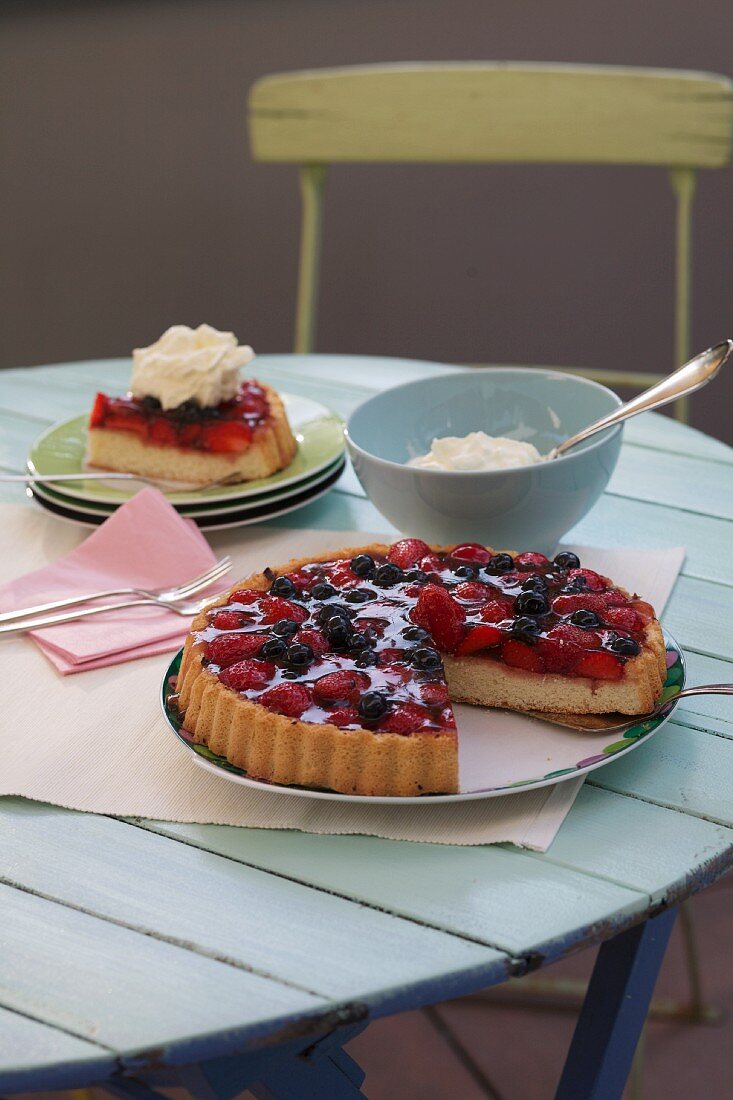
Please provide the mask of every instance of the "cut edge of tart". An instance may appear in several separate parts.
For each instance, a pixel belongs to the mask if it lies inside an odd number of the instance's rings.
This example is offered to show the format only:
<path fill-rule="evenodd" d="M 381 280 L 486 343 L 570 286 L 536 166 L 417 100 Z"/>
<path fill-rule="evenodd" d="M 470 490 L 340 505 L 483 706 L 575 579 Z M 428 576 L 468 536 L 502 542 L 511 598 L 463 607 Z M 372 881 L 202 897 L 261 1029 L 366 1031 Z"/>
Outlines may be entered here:
<path fill-rule="evenodd" d="M 666 670 L 665 649 L 661 628 L 651 608 L 609 581 L 605 590 L 619 602 L 608 610 L 618 619 L 620 604 L 637 606 L 636 653 L 624 656 L 612 654 L 592 640 L 587 651 L 576 645 L 577 626 L 569 629 L 564 617 L 545 635 L 531 642 L 482 620 L 470 622 L 465 614 L 454 638 L 444 625 L 435 632 L 423 630 L 426 644 L 442 649 L 444 667 L 413 671 L 415 646 L 391 667 L 409 669 L 408 689 L 424 693 L 423 684 L 432 684 L 431 705 L 420 718 L 420 705 L 402 701 L 395 709 L 415 722 L 386 719 L 387 729 L 357 716 L 354 705 L 359 689 L 374 688 L 368 677 L 381 671 L 381 656 L 400 651 L 384 648 L 366 664 L 355 665 L 367 674 L 349 705 L 313 703 L 315 679 L 306 689 L 293 671 L 251 647 L 274 637 L 272 618 L 255 624 L 251 632 L 236 630 L 247 623 L 247 605 L 232 598 L 237 593 L 255 603 L 267 595 L 278 578 L 303 577 L 310 566 L 334 566 L 332 580 L 359 556 L 385 562 L 395 548 L 419 540 L 403 540 L 392 547 L 380 543 L 299 559 L 251 576 L 235 585 L 198 615 L 187 638 L 173 701 L 190 736 L 255 778 L 277 784 L 329 789 L 347 794 L 399 796 L 458 792 L 458 744 L 452 709 L 440 690 L 446 686 L 450 701 L 513 709 L 565 713 L 644 713 L 651 709 L 662 688 Z M 207 656 L 212 639 L 226 633 L 251 636 L 249 659 L 221 665 Z M 425 621 L 416 604 L 427 588 L 436 589 L 429 576 L 414 587 L 407 611 L 400 606 L 400 624 Z M 472 633 L 479 643 L 501 634 L 498 652 L 517 663 L 508 664 L 470 640 Z M 574 674 L 547 671 L 546 663 L 567 661 L 567 650 L 573 650 Z M 321 600 L 310 595 L 298 606 L 312 619 L 308 605 L 314 603 L 319 613 L 341 590 Z M 462 547 L 426 547 L 429 555 L 445 558 Z M 329 650 L 310 658 L 315 662 L 327 665 L 340 655 Z M 481 581 L 457 581 L 453 591 L 482 587 Z M 311 702 L 290 707 L 287 700 L 307 691 Z M 301 619 L 298 631 L 319 633 L 318 624 Z M 315 708 L 322 720 L 301 721 L 302 714 Z M 220 608 L 224 610 L 222 628 L 213 625 Z M 365 602 L 358 601 L 350 613 L 368 610 Z M 344 653 L 343 665 L 354 666 L 354 657 Z M 266 679 L 259 685 L 256 677 L 266 665 Z M 470 608 L 459 594 L 451 603 Z M 261 694 L 248 698 L 243 692 L 254 687 Z M 342 674 L 358 677 L 363 674 L 352 668 Z M 529 571 L 514 570 L 512 577 L 530 575 Z M 237 675 L 244 675 L 246 687 L 238 686 Z M 595 578 L 591 570 L 571 570 Z M 257 699 L 275 690 L 264 703 Z M 487 556 L 502 557 L 485 547 Z M 352 590 L 359 577 L 349 578 Z M 607 635 L 619 635 L 604 626 Z"/>
<path fill-rule="evenodd" d="M 282 400 L 277 392 L 267 385 L 248 379 L 241 384 L 238 394 L 257 391 L 264 415 L 220 416 L 219 412 L 237 403 L 236 399 L 211 408 L 193 406 L 188 410 L 165 411 L 151 403 L 150 399 L 112 398 L 98 393 L 90 418 L 86 462 L 93 467 L 137 474 L 150 478 L 204 484 L 217 480 L 246 481 L 268 477 L 291 464 L 297 450 L 297 443 L 289 424 Z"/>

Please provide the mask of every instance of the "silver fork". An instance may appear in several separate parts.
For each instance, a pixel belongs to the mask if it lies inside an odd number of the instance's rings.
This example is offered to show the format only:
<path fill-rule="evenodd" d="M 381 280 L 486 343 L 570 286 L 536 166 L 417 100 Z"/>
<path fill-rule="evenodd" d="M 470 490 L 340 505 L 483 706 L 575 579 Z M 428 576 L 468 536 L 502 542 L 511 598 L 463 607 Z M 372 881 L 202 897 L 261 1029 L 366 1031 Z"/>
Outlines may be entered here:
<path fill-rule="evenodd" d="M 133 607 L 152 606 L 165 608 L 184 617 L 191 617 L 196 614 L 216 598 L 215 595 L 197 601 L 184 603 L 152 598 L 143 598 L 120 603 L 102 605 L 91 608 L 83 608 L 76 611 L 54 616 L 46 616 L 17 623 L 12 623 L 0 626 L 0 635 L 8 635 L 22 633 L 95 615 L 117 611 Z"/>
<path fill-rule="evenodd" d="M 148 590 L 137 587 L 128 587 L 100 591 L 78 596 L 66 598 L 8 612 L 0 613 L 0 624 L 13 622 L 31 617 L 97 600 L 123 595 L 133 595 L 158 600 L 175 602 L 192 595 L 223 577 L 231 568 L 231 557 L 225 556 L 203 573 L 180 585 L 165 589 Z M 116 606 L 131 606 L 129 602 Z"/>
<path fill-rule="evenodd" d="M 157 487 L 168 484 L 173 483 L 173 479 L 155 479 L 140 475 L 111 471 L 105 472 L 91 472 L 45 475 L 37 473 L 0 474 L 0 482 L 9 483 L 46 484 L 82 481 L 104 481 L 108 480 L 133 481 Z M 237 484 L 242 480 L 238 474 L 234 473 L 205 483 L 196 484 L 193 489 L 200 490 Z"/>

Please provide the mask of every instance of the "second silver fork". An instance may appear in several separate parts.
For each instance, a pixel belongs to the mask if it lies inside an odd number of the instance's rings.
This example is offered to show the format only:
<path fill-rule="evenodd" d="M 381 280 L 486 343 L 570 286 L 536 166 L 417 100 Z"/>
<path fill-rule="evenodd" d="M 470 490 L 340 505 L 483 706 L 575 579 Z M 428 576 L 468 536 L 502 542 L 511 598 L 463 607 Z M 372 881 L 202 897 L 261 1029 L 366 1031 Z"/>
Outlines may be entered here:
<path fill-rule="evenodd" d="M 169 610 L 189 619 L 217 597 L 212 596 L 193 602 L 180 603 L 154 598 L 142 598 L 114 604 L 105 604 L 89 608 L 81 608 L 71 612 L 28 619 L 0 625 L 0 636 L 18 634 L 105 613 L 143 606 L 152 606 Z"/>
<path fill-rule="evenodd" d="M 0 624 L 11 623 L 101 599 L 106 599 L 117 596 L 130 595 L 161 602 L 173 602 L 184 599 L 195 594 L 221 578 L 231 569 L 231 557 L 225 556 L 203 573 L 180 585 L 164 589 L 148 590 L 136 587 L 128 587 L 100 591 L 73 597 L 66 598 L 8 612 L 0 613 Z M 64 617 L 62 621 L 71 621 L 71 617 Z"/>

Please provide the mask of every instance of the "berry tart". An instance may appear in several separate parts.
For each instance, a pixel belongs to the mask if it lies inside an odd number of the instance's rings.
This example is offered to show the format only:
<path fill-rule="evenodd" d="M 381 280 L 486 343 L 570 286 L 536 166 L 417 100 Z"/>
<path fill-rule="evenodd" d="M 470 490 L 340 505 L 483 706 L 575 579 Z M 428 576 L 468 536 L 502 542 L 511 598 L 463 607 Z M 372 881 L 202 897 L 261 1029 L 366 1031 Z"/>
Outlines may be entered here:
<path fill-rule="evenodd" d="M 279 396 L 272 388 L 250 379 L 239 380 L 239 368 L 249 362 L 254 354 L 249 346 L 239 347 L 235 336 L 204 325 L 195 330 L 174 325 L 154 345 L 133 351 L 132 391 L 121 397 L 97 393 L 90 417 L 87 462 L 95 467 L 139 474 L 147 477 L 203 484 L 221 479 L 236 482 L 267 477 L 290 464 L 298 448 Z"/>
<path fill-rule="evenodd" d="M 391 546 L 374 545 L 292 562 L 248 577 L 198 615 L 186 641 L 174 702 L 189 734 L 257 779 L 351 793 L 400 796 L 458 791 L 457 732 L 451 701 L 532 711 L 590 713 L 645 713 L 662 690 L 666 669 L 663 637 L 652 607 L 581 564 L 575 554 L 561 553 L 552 561 L 538 553 L 501 554 L 476 544 L 432 548 L 418 539 L 404 539 Z"/>

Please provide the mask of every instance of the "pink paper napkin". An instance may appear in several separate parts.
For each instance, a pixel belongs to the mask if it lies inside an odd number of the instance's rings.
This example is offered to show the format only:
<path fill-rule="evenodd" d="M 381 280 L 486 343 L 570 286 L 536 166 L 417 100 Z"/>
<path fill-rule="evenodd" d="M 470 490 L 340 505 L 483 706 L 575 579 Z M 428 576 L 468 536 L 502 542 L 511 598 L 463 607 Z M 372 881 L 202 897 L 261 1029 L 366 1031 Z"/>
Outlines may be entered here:
<path fill-rule="evenodd" d="M 0 587 L 0 610 L 7 611 L 68 596 L 100 590 L 132 586 L 154 589 L 180 584 L 201 573 L 215 562 L 214 554 L 195 523 L 181 516 L 157 489 L 148 486 L 119 508 L 79 546 L 57 561 Z M 142 606 L 39 630 L 30 635 L 59 672 L 67 674 L 174 650 L 185 638 L 190 622 L 171 611 Z"/>

